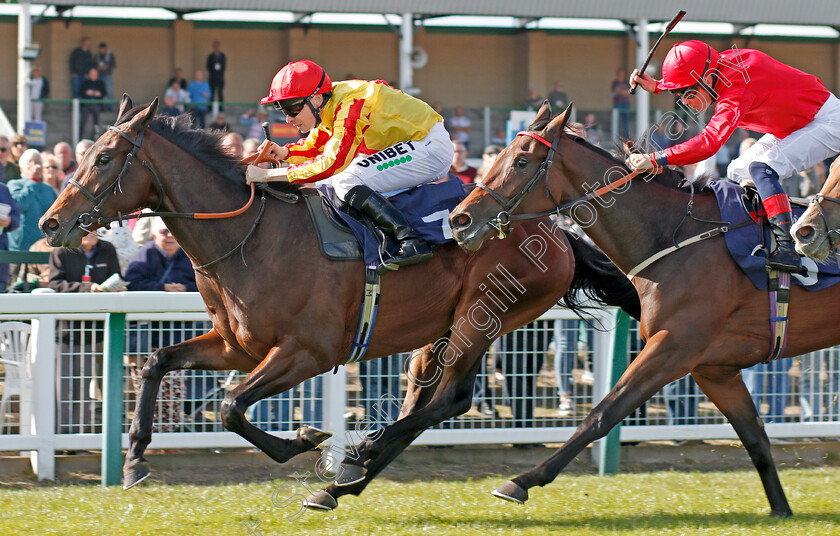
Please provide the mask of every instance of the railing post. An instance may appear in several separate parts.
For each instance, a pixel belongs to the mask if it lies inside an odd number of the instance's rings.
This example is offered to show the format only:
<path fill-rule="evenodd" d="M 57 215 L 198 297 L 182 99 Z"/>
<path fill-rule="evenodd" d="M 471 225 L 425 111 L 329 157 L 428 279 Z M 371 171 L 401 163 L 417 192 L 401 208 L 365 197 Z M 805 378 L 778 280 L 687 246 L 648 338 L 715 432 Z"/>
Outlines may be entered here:
<path fill-rule="evenodd" d="M 33 385 L 32 399 L 33 409 L 31 416 L 31 434 L 38 438 L 38 448 L 29 455 L 33 471 L 37 475 L 39 480 L 55 480 L 55 441 L 57 396 L 56 381 L 56 317 L 50 316 L 38 316 L 32 323 L 31 350 Z"/>
<path fill-rule="evenodd" d="M 74 98 L 71 102 L 71 120 L 72 136 L 73 148 L 79 142 L 81 134 L 80 129 L 80 103 L 78 98 Z"/>
<path fill-rule="evenodd" d="M 102 486 L 118 485 L 121 480 L 121 440 L 123 421 L 123 362 L 126 313 L 108 313 L 106 321 L 103 390 L 103 428 L 101 465 L 102 479 Z"/>
<path fill-rule="evenodd" d="M 617 310 L 612 346 L 610 354 L 611 358 L 607 360 L 606 374 L 607 384 L 607 392 L 615 385 L 627 367 L 627 353 L 630 318 L 623 310 Z M 620 454 L 620 423 L 614 427 L 600 443 L 599 460 L 599 475 L 618 473 Z"/>

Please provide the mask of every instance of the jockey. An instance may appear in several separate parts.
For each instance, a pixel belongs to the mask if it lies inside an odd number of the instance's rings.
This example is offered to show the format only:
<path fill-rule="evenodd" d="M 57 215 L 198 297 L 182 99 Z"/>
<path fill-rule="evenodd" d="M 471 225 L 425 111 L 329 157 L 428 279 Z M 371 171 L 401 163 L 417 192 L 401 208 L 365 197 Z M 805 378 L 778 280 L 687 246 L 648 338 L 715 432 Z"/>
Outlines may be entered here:
<path fill-rule="evenodd" d="M 287 181 L 301 183 L 329 180 L 338 197 L 356 209 L 370 216 L 380 228 L 399 242 L 399 252 L 385 263 L 396 267 L 418 263 L 430 259 L 433 253 L 402 214 L 381 193 L 412 187 L 447 176 L 454 150 L 440 116 L 427 104 L 380 81 L 349 80 L 333 83 L 322 67 L 309 60 L 288 63 L 274 77 L 268 95 L 261 100 L 261 104 L 271 103 L 285 114 L 287 123 L 294 125 L 306 137 L 282 147 L 270 141 L 270 154 L 291 164 L 288 168 L 266 169 L 249 166 L 246 175 L 247 182 Z"/>
<path fill-rule="evenodd" d="M 633 169 L 647 171 L 665 165 L 685 165 L 700 162 L 714 155 L 738 127 L 765 133 L 758 142 L 729 164 L 726 176 L 742 185 L 752 179 L 761 198 L 778 246 L 768 255 L 767 266 L 792 273 L 801 271 L 800 259 L 794 248 L 791 235 L 792 214 L 789 200 L 778 181 L 840 152 L 840 102 L 816 77 L 784 64 L 757 50 L 735 49 L 718 52 L 704 42 L 693 40 L 673 45 L 662 64 L 662 81 L 634 69 L 629 82 L 653 93 L 667 90 L 679 96 L 683 103 L 699 113 L 716 101 L 713 115 L 701 133 L 685 142 L 654 153 L 629 155 L 627 164 Z"/>

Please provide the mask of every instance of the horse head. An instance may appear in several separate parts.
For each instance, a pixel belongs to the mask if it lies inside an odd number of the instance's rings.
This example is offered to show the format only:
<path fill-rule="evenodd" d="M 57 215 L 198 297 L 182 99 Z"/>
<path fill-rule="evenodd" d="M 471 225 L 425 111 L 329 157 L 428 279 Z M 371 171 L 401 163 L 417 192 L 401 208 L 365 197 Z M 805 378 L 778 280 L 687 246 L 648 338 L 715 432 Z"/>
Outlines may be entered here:
<path fill-rule="evenodd" d="M 493 166 L 469 196 L 454 209 L 449 219 L 453 237 L 461 246 L 473 251 L 478 249 L 487 239 L 497 235 L 503 238 L 515 221 L 525 219 L 518 216 L 539 210 L 545 210 L 547 200 L 551 207 L 563 198 L 551 192 L 548 178 L 555 153 L 559 157 L 562 151 L 561 142 L 568 138 L 562 133 L 571 113 L 571 105 L 564 111 L 552 119 L 550 103 L 545 101 L 528 131 L 520 133 L 499 155 Z M 553 166 L 557 167 L 562 163 L 554 162 Z"/>
<path fill-rule="evenodd" d="M 115 126 L 110 127 L 88 150 L 78 165 L 78 169 L 68 185 L 40 220 L 39 225 L 51 246 L 78 247 L 84 234 L 103 226 L 150 203 L 150 195 L 158 195 L 155 171 L 143 158 L 142 143 L 145 130 L 154 118 L 158 105 L 157 97 L 148 105 L 134 108 L 130 97 L 124 94 Z"/>
<path fill-rule="evenodd" d="M 796 242 L 796 251 L 818 260 L 826 259 L 840 242 L 840 157 L 831 164 L 828 178 L 818 194 L 811 200 L 811 205 L 795 224 L 792 229 L 792 234 Z"/>

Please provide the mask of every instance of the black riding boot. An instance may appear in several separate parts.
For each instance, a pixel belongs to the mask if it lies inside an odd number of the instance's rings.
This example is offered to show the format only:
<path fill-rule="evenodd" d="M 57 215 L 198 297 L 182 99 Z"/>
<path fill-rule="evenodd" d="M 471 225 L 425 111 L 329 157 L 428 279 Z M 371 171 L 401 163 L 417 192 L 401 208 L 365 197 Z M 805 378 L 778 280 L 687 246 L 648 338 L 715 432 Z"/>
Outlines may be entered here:
<path fill-rule="evenodd" d="M 796 273 L 801 272 L 802 268 L 800 257 L 795 250 L 793 240 L 790 233 L 792 224 L 792 212 L 784 212 L 769 218 L 769 220 L 776 243 L 776 248 L 768 254 L 767 266 L 774 269 L 787 272 Z"/>
<path fill-rule="evenodd" d="M 398 210 L 386 199 L 366 186 L 356 186 L 351 189 L 346 198 L 349 205 L 371 217 L 380 228 L 399 242 L 399 250 L 396 255 L 387 260 L 387 264 L 398 267 L 420 263 L 431 259 L 433 255 L 432 251 L 411 226 L 403 214 Z"/>

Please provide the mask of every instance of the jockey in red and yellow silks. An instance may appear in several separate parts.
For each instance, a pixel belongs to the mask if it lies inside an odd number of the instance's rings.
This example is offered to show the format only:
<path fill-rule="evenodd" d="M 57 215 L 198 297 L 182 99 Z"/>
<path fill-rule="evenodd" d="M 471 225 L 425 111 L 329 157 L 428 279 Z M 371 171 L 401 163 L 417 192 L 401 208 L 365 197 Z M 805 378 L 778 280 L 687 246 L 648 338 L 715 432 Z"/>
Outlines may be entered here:
<path fill-rule="evenodd" d="M 271 141 L 271 154 L 292 164 L 287 168 L 267 170 L 250 166 L 246 175 L 248 183 L 282 180 L 302 183 L 329 180 L 337 196 L 358 210 L 367 214 L 385 231 L 400 243 L 400 251 L 385 264 L 393 268 L 424 261 L 431 257 L 431 251 L 403 216 L 380 193 L 411 187 L 446 177 L 454 151 L 440 116 L 427 104 L 380 81 L 351 80 L 332 83 L 324 69 L 307 59 L 287 64 L 274 78 L 269 95 L 261 100 L 262 104 L 273 104 L 285 113 L 287 120 L 307 136 L 297 142 L 281 147 Z"/>
<path fill-rule="evenodd" d="M 714 113 L 701 133 L 685 142 L 647 155 L 630 155 L 627 163 L 635 169 L 646 170 L 663 165 L 681 165 L 697 163 L 715 154 L 738 127 L 764 133 L 763 137 L 729 165 L 727 172 L 729 178 L 738 182 L 753 180 L 761 197 L 776 239 L 777 247 L 768 257 L 769 267 L 792 272 L 801 271 L 801 265 L 790 234 L 792 215 L 788 198 L 778 179 L 789 176 L 840 152 L 840 101 L 814 76 L 784 64 L 757 50 L 735 49 L 719 52 L 701 41 L 687 41 L 673 46 L 663 62 L 661 82 L 634 70 L 630 83 L 653 93 L 667 90 L 679 96 L 684 104 L 701 113 L 715 100 Z"/>

